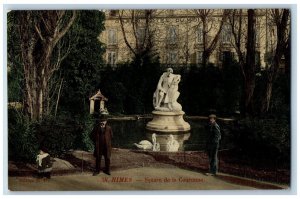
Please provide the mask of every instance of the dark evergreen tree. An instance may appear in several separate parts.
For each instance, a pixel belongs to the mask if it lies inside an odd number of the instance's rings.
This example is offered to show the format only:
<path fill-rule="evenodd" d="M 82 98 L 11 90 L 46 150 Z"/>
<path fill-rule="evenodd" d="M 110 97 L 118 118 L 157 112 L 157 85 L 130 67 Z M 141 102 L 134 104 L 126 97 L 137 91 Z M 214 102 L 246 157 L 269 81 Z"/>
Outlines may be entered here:
<path fill-rule="evenodd" d="M 69 55 L 62 63 L 61 70 L 57 72 L 57 78 L 63 78 L 63 83 L 61 95 L 61 101 L 58 109 L 74 114 L 82 114 L 84 109 L 88 113 L 89 103 L 89 98 L 100 88 L 101 74 L 104 66 L 102 57 L 105 50 L 104 45 L 100 42 L 98 38 L 100 34 L 104 29 L 104 14 L 99 11 L 80 11 L 78 18 L 69 33 L 68 39 L 72 41 L 72 48 Z"/>

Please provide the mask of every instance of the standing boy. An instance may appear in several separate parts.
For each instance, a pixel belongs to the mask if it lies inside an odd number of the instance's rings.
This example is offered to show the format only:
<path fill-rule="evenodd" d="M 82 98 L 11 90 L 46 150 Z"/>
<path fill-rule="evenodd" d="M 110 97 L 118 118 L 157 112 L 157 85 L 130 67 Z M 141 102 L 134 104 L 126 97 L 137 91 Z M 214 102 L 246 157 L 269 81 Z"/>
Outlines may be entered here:
<path fill-rule="evenodd" d="M 209 173 L 206 174 L 209 175 L 216 175 L 216 174 L 218 170 L 218 158 L 217 156 L 219 147 L 219 143 L 221 138 L 221 134 L 219 125 L 216 122 L 216 115 L 212 114 L 210 115 L 209 116 L 209 124 L 208 131 L 207 150 L 207 154 L 209 158 Z"/>

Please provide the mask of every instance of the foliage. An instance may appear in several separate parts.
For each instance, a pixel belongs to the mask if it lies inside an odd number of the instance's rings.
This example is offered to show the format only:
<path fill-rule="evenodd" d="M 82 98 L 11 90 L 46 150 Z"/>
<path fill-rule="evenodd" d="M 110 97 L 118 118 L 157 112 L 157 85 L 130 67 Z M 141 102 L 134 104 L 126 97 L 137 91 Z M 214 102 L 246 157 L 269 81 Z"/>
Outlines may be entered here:
<path fill-rule="evenodd" d="M 107 104 L 109 112 L 113 114 L 147 114 L 153 110 L 152 99 L 160 76 L 168 66 L 160 64 L 158 58 L 150 54 L 129 63 L 118 64 L 116 68 L 104 67 L 103 61 L 104 45 L 97 40 L 99 35 L 104 29 L 104 13 L 97 11 L 79 11 L 77 19 L 59 45 L 71 44 L 70 53 L 63 61 L 60 68 L 50 80 L 54 94 L 51 103 L 54 103 L 59 95 L 58 90 L 59 82 L 63 82 L 57 118 L 49 116 L 37 123 L 30 122 L 29 118 L 15 110 L 9 109 L 8 139 L 9 145 L 9 160 L 34 161 L 39 146 L 44 145 L 53 156 L 58 156 L 70 149 L 92 150 L 93 146 L 89 136 L 94 124 L 94 119 L 88 115 L 89 97 L 100 88 L 102 92 L 109 100 Z M 218 115 L 230 115 L 239 109 L 242 90 L 240 67 L 233 59 L 222 67 L 209 64 L 204 67 L 192 65 L 186 65 L 173 67 L 175 73 L 181 75 L 181 82 L 179 86 L 180 96 L 178 100 L 182 105 L 187 115 L 205 115 L 212 110 L 216 111 Z M 262 118 L 249 118 L 239 121 L 232 130 L 232 138 L 237 148 L 245 155 L 258 159 L 275 159 L 281 161 L 289 162 L 290 154 L 290 76 L 285 74 L 278 74 L 278 78 L 274 82 L 269 114 Z M 20 52 L 17 35 L 13 34 L 12 23 L 8 23 L 8 47 L 9 55 L 8 62 L 11 71 L 8 75 L 8 95 L 9 101 L 23 101 L 24 77 L 22 66 L 20 60 Z M 266 72 L 262 71 L 260 76 L 256 76 L 256 86 L 254 95 L 255 103 L 259 103 L 263 94 L 267 78 Z M 122 135 L 127 136 L 125 127 L 122 131 Z"/>
<path fill-rule="evenodd" d="M 222 79 L 221 87 L 222 91 L 222 99 L 220 104 L 222 112 L 224 112 L 228 114 L 228 115 L 232 115 L 233 112 L 240 110 L 240 101 L 242 89 L 240 82 L 242 81 L 242 79 L 239 66 L 235 61 L 231 61 L 226 65 L 224 67 L 221 71 Z"/>
<path fill-rule="evenodd" d="M 73 149 L 73 145 L 76 135 L 79 134 L 80 129 L 78 125 L 74 124 L 75 123 L 71 120 L 66 120 L 64 121 L 60 119 L 56 120 L 55 118 L 49 117 L 48 118 L 44 118 L 41 122 L 37 124 L 37 134 L 39 142 L 39 145 L 44 147 L 48 150 L 51 155 L 56 156 L 57 156 L 70 149 Z"/>
<path fill-rule="evenodd" d="M 101 68 L 103 64 L 102 54 L 104 53 L 104 49 L 103 44 L 99 42 L 98 36 L 104 29 L 104 14 L 99 11 L 79 11 L 79 17 L 69 32 L 70 38 L 74 37 L 77 39 L 73 44 L 71 52 L 66 59 L 62 62 L 62 66 L 60 71 L 58 71 L 57 76 L 61 76 L 64 80 L 63 89 L 61 97 L 60 107 L 61 111 L 69 112 L 71 115 L 78 114 L 82 114 L 82 111 L 87 112 L 89 97 L 97 91 L 99 87 L 99 83 L 101 79 Z"/>
<path fill-rule="evenodd" d="M 222 114 L 231 114 L 238 109 L 241 91 L 241 87 L 239 83 L 240 79 L 240 75 L 238 66 L 234 61 L 222 69 L 211 64 L 206 67 L 198 67 L 193 65 L 189 66 L 182 66 L 174 68 L 174 73 L 181 75 L 181 82 L 179 86 L 180 96 L 178 100 L 183 106 L 187 114 L 196 115 L 205 114 L 213 109 Z M 134 62 L 130 63 L 120 64 L 114 69 L 108 68 L 102 73 L 103 77 L 100 82 L 101 86 L 101 90 L 109 100 L 108 105 L 108 110 L 113 114 L 141 114 L 150 113 L 153 109 L 153 93 L 155 90 L 160 76 L 169 65 L 161 65 L 156 59 L 149 62 L 145 62 L 142 67 Z"/>
<path fill-rule="evenodd" d="M 19 66 L 11 65 L 9 70 L 10 70 L 7 77 L 8 81 L 8 86 L 7 84 L 8 91 L 7 89 L 8 101 L 11 102 L 22 102 L 23 100 L 23 89 L 22 91 L 24 81 L 23 76 L 23 75 L 20 70 L 17 69 L 18 67 Z"/>
<path fill-rule="evenodd" d="M 9 160 L 12 160 L 28 162 L 35 162 L 35 159 L 38 152 L 38 147 L 39 147 L 37 138 L 36 133 L 35 123 L 31 122 L 27 116 L 25 116 L 16 109 L 8 109 L 8 117 L 9 121 L 8 126 L 8 156 Z"/>
<path fill-rule="evenodd" d="M 95 120 L 91 115 L 84 115 L 80 121 L 83 121 L 79 124 L 80 126 L 80 131 L 78 135 L 76 137 L 74 141 L 74 148 L 75 148 L 87 151 L 93 151 L 94 147 L 92 140 L 90 139 L 90 135 L 94 127 L 96 121 Z M 76 121 L 78 121 L 77 119 Z"/>
<path fill-rule="evenodd" d="M 72 149 L 88 150 L 89 151 L 93 149 L 93 146 L 89 136 L 94 124 L 93 118 L 89 115 L 85 115 L 79 118 L 73 118 L 71 119 L 66 117 L 54 118 L 49 118 L 45 119 L 36 126 L 38 139 L 39 141 L 39 145 L 44 147 L 48 149 L 52 156 L 59 156 Z"/>
<path fill-rule="evenodd" d="M 281 73 L 280 73 L 276 79 L 273 84 L 273 93 L 270 101 L 270 105 L 269 112 L 263 115 L 269 115 L 275 117 L 275 118 L 285 116 L 285 117 L 289 117 L 290 113 L 291 90 L 290 83 L 291 83 L 289 74 Z M 256 89 L 254 94 L 255 102 L 255 107 L 259 107 L 259 103 L 260 104 L 263 97 L 263 93 L 265 92 L 265 87 L 267 83 L 267 75 L 266 71 L 261 71 L 259 76 L 256 77 Z M 256 113 L 260 112 L 256 109 Z"/>
<path fill-rule="evenodd" d="M 23 95 L 23 91 L 24 77 L 21 60 L 21 55 L 18 35 L 16 34 L 15 27 L 16 19 L 14 15 L 8 14 L 7 17 L 8 17 L 7 30 L 7 43 L 8 49 L 7 47 L 8 53 L 7 51 L 8 58 L 7 56 L 8 62 L 7 68 L 8 72 L 8 101 L 11 102 L 18 101 L 22 101 Z"/>
<path fill-rule="evenodd" d="M 101 90 L 104 94 L 109 100 L 108 106 L 108 110 L 112 113 L 117 114 L 142 114 L 151 112 L 153 109 L 152 100 L 153 96 L 153 92 L 155 91 L 157 83 L 162 71 L 158 62 L 156 59 L 152 60 L 145 61 L 146 58 L 144 58 L 144 65 L 142 66 L 136 62 L 120 64 L 113 70 L 109 68 L 106 70 L 100 83 L 101 85 Z"/>
<path fill-rule="evenodd" d="M 9 121 L 9 159 L 20 161 L 34 161 L 40 146 L 44 145 L 52 155 L 57 156 L 70 149 L 76 149 L 91 150 L 93 147 L 88 136 L 92 127 L 93 120 L 86 116 L 88 109 L 88 98 L 91 93 L 96 91 L 99 85 L 102 60 L 103 46 L 97 38 L 104 27 L 103 23 L 104 17 L 103 13 L 98 11 L 79 11 L 77 20 L 60 43 L 58 45 L 65 48 L 67 44 L 71 44 L 69 56 L 61 63 L 61 67 L 50 80 L 54 94 L 51 103 L 56 102 L 58 91 L 59 82 L 64 79 L 58 117 L 51 116 L 51 115 L 38 122 L 32 123 L 22 114 L 16 111 L 10 110 Z M 8 49 L 11 56 L 9 60 L 10 72 L 8 76 L 9 101 L 22 101 L 24 86 L 24 72 L 18 56 L 20 52 L 18 44 L 18 37 L 13 31 L 9 31 L 9 36 L 8 41 L 10 45 Z M 8 24 L 13 26 L 13 23 Z"/>
<path fill-rule="evenodd" d="M 48 86 L 49 81 L 53 75 L 53 72 L 59 69 L 61 58 L 62 60 L 66 52 L 61 52 L 62 46 L 60 42 L 62 38 L 72 25 L 76 17 L 76 11 L 65 11 L 57 10 L 23 11 L 19 10 L 17 11 L 12 11 L 8 13 L 8 32 L 9 37 L 8 48 L 8 64 L 15 66 L 23 66 L 18 70 L 22 71 L 24 79 L 24 88 L 22 89 L 24 92 L 24 105 L 25 113 L 30 116 L 30 120 L 38 120 L 50 113 L 49 109 L 51 101 L 48 99 L 52 94 Z"/>
<path fill-rule="evenodd" d="M 264 162 L 269 161 L 273 161 L 273 163 L 280 163 L 285 166 L 289 166 L 290 160 L 290 138 L 291 132 L 289 119 L 284 117 L 273 119 L 275 118 L 268 117 L 264 118 L 247 118 L 240 121 L 236 123 L 232 131 L 232 139 L 236 148 L 236 152 L 244 157 L 249 157 L 255 162 L 263 161 Z"/>
<path fill-rule="evenodd" d="M 238 66 L 234 61 L 221 69 L 211 64 L 206 67 L 202 67 L 192 66 L 190 70 L 185 70 L 181 72 L 183 78 L 182 79 L 181 96 L 182 104 L 188 114 L 195 115 L 206 114 L 213 110 L 217 111 L 219 115 L 222 114 L 231 115 L 234 111 L 238 110 L 239 106 L 238 108 L 241 92 L 241 86 L 238 82 L 240 81 L 240 75 L 239 71 Z"/>

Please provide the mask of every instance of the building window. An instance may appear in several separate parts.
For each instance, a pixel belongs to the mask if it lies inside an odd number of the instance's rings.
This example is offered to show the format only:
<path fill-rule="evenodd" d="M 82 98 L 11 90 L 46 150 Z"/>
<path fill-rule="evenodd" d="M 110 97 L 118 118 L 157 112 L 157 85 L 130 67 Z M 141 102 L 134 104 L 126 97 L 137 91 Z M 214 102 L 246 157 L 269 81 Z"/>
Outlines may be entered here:
<path fill-rule="evenodd" d="M 269 51 L 265 53 L 264 56 L 264 60 L 266 64 L 267 67 L 271 65 L 273 60 L 273 52 L 271 51 Z"/>
<path fill-rule="evenodd" d="M 138 28 L 137 31 L 137 41 L 140 45 L 141 44 L 144 42 L 145 34 L 145 28 Z"/>
<path fill-rule="evenodd" d="M 112 51 L 109 51 L 107 57 L 107 63 L 112 66 L 115 66 L 116 64 L 117 59 L 117 55 L 116 52 Z"/>
<path fill-rule="evenodd" d="M 201 51 L 197 51 L 196 54 L 196 63 L 197 65 L 201 65 L 203 61 L 203 52 Z"/>
<path fill-rule="evenodd" d="M 258 67 L 260 67 L 261 63 L 260 55 L 260 51 L 256 51 L 255 54 L 255 65 Z"/>
<path fill-rule="evenodd" d="M 118 10 L 112 10 L 110 11 L 109 12 L 109 16 L 112 17 L 116 17 L 118 13 Z"/>
<path fill-rule="evenodd" d="M 220 60 L 222 61 L 223 65 L 229 64 L 233 61 L 234 57 L 234 53 L 230 51 L 225 51 L 221 52 Z"/>
<path fill-rule="evenodd" d="M 197 38 L 196 36 L 197 40 L 198 45 L 199 44 L 203 44 L 203 27 L 204 26 L 200 25 L 197 30 Z"/>
<path fill-rule="evenodd" d="M 117 43 L 117 31 L 115 29 L 112 29 L 108 30 L 108 44 L 111 45 L 116 45 Z"/>
<path fill-rule="evenodd" d="M 177 62 L 178 56 L 176 51 L 170 51 L 169 54 L 168 52 L 167 63 L 172 64 L 176 64 Z"/>
<path fill-rule="evenodd" d="M 225 44 L 230 44 L 231 42 L 231 28 L 230 24 L 225 24 L 223 25 L 222 34 L 222 43 Z"/>
<path fill-rule="evenodd" d="M 168 30 L 168 34 L 167 34 L 168 36 L 167 41 L 168 39 L 168 44 L 176 44 L 178 34 L 177 33 L 177 28 L 174 26 L 170 26 Z"/>
<path fill-rule="evenodd" d="M 255 41 L 256 47 L 259 47 L 260 41 L 260 28 L 259 24 L 256 25 L 255 36 Z"/>

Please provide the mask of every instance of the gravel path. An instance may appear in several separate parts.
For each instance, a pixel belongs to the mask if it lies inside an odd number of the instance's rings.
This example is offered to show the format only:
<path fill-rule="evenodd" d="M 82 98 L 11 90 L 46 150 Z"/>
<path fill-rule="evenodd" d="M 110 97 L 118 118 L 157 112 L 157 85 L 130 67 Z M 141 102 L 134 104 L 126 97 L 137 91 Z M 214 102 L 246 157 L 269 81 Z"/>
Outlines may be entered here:
<path fill-rule="evenodd" d="M 147 153 L 139 151 L 134 152 L 129 150 L 119 149 L 113 149 L 111 170 L 113 175 L 109 176 L 103 173 L 96 177 L 92 176 L 92 172 L 95 166 L 95 160 L 92 153 L 83 151 L 74 151 L 70 154 L 65 156 L 63 160 L 56 161 L 53 167 L 53 177 L 49 180 L 39 179 L 32 177 L 36 170 L 33 165 L 28 164 L 24 165 L 20 165 L 10 162 L 8 184 L 9 189 L 13 191 L 75 191 L 104 190 L 208 190 L 267 189 L 288 189 L 288 185 L 282 185 L 260 181 L 228 174 L 221 173 L 216 177 L 203 175 L 207 170 L 208 163 L 203 154 L 190 152 L 183 155 L 180 153 Z M 68 165 L 65 164 L 68 160 Z"/>
<path fill-rule="evenodd" d="M 53 176 L 50 180 L 42 179 L 38 179 L 31 177 L 9 177 L 9 182 L 8 184 L 11 191 L 74 191 L 111 190 L 232 190 L 232 189 L 236 190 L 240 189 L 245 190 L 255 189 L 253 187 L 240 185 L 224 181 L 218 177 L 207 176 L 202 173 L 190 171 L 178 168 L 160 168 L 142 167 L 144 168 L 139 168 L 115 171 L 111 176 L 101 173 L 97 176 L 92 176 L 91 173 L 86 173 L 78 175 Z"/>

